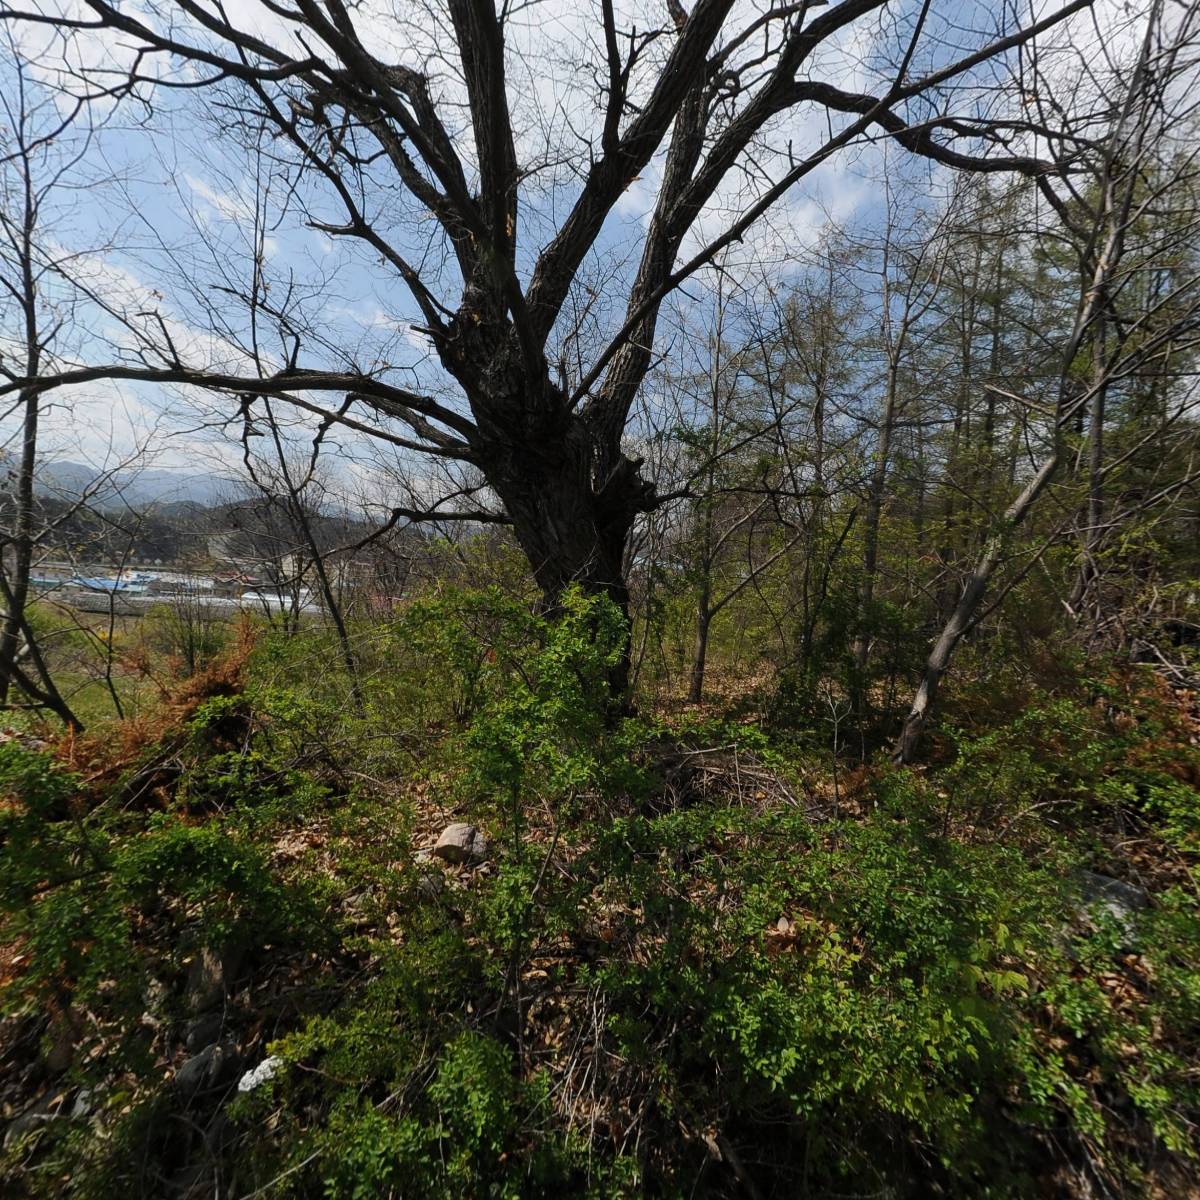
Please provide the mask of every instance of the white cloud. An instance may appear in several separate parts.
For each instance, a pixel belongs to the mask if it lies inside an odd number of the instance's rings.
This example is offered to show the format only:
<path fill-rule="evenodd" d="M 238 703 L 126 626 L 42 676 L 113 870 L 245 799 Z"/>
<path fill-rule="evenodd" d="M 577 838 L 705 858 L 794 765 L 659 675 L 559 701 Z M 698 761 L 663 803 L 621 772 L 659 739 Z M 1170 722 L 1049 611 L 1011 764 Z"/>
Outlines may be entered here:
<path fill-rule="evenodd" d="M 579 185 L 573 174 L 598 143 L 602 119 L 597 82 L 603 83 L 603 39 L 598 0 L 547 0 L 516 7 L 506 33 L 509 91 L 521 164 L 541 166 L 538 184 L 524 201 L 529 223 L 543 240 L 567 211 Z M 789 262 L 815 243 L 828 222 L 849 222 L 875 197 L 885 162 L 878 146 L 868 145 L 835 157 L 795 188 L 731 250 L 726 262 Z M 108 319 L 96 332 L 127 354 L 139 348 L 130 326 L 151 343 L 160 342 L 165 331 L 190 364 L 208 369 L 252 370 L 250 357 L 232 338 L 204 329 L 164 292 L 109 257 L 94 255 L 77 264 L 89 283 L 128 324 Z M 462 83 L 445 17 L 405 0 L 365 0 L 351 10 L 369 48 L 386 61 L 401 61 L 428 73 L 469 173 L 473 168 L 473 151 Z M 821 146 L 828 136 L 827 113 L 807 105 L 780 117 L 755 149 L 757 177 L 732 172 L 702 211 L 681 252 L 685 259 L 723 232 L 791 162 Z M 202 398 L 180 391 L 152 396 L 140 389 L 98 387 L 76 398 L 80 419 L 51 424 L 56 436 L 81 438 L 98 454 L 122 421 L 132 431 L 158 430 L 166 402 L 171 421 L 183 428 L 203 411 Z M 133 62 L 130 40 L 102 33 L 59 36 L 45 26 L 26 26 L 21 35 L 42 79 L 61 87 L 81 71 L 109 84 Z M 1097 0 L 1095 18 L 1084 11 L 1046 41 L 1051 81 L 1066 88 L 1083 56 L 1125 53 L 1136 45 L 1140 21 L 1117 0 Z M 194 203 L 195 218 L 217 232 L 253 239 L 258 208 L 253 188 L 237 186 L 238 172 L 215 167 L 211 174 L 236 183 L 214 185 L 205 166 L 180 172 L 181 191 Z M 805 71 L 843 87 L 869 91 L 880 79 L 874 63 L 889 31 L 874 17 L 861 20 L 823 46 Z M 428 341 L 393 313 L 405 310 L 354 277 L 343 287 L 340 276 L 330 290 L 329 313 L 382 342 L 389 337 L 427 356 Z M 662 176 L 661 150 L 619 199 L 604 235 L 636 261 L 638 240 L 650 218 Z M 278 46 L 297 47 L 293 26 L 257 0 L 228 0 L 223 9 L 239 27 Z M 297 221 L 264 239 L 266 254 L 290 257 L 279 273 L 299 265 L 301 238 L 310 239 L 314 259 L 332 259 L 335 242 L 322 234 L 313 242 Z M 995 20 L 991 0 L 965 0 L 933 14 L 939 32 L 954 33 L 952 25 L 981 28 Z M 658 29 L 665 22 L 663 0 L 625 0 L 617 5 L 618 28 Z M 651 45 L 633 80 L 634 98 L 642 99 L 673 38 L 666 33 Z M 735 6 L 730 28 L 766 8 L 770 0 L 744 0 Z M 66 16 L 90 15 L 82 0 L 45 0 Z M 191 69 L 154 54 L 141 64 L 153 73 Z M 122 8 L 152 23 L 160 19 L 148 0 Z M 952 101 L 968 111 L 977 94 L 964 85 Z M 204 37 L 173 8 L 181 35 Z M 913 69 L 924 69 L 933 53 L 922 51 Z M 162 250 L 164 278 L 175 265 Z M 337 263 L 313 268 L 333 277 Z M 1036 0 L 1042 11 L 1058 0 Z"/>

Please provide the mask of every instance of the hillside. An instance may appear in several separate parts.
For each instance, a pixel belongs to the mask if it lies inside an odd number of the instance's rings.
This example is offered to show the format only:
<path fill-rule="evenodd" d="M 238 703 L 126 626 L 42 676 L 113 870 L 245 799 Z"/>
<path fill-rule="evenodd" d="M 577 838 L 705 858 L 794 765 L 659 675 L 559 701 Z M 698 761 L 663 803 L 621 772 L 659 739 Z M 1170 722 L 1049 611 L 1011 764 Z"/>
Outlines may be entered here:
<path fill-rule="evenodd" d="M 7 1196 L 98 1196 L 806 1195 L 1194 1196 L 1200 975 L 1200 725 L 1191 695 L 1173 693 L 1151 669 L 1050 662 L 955 707 L 927 769 L 833 762 L 812 738 L 754 716 L 753 694 L 702 712 L 644 711 L 611 723 L 597 706 L 610 653 L 586 631 L 603 614 L 580 600 L 566 621 L 547 628 L 495 592 L 425 599 L 359 644 L 363 710 L 348 705 L 327 643 L 245 631 L 223 658 L 120 733 L 41 744 L 11 735 L 0 747 L 5 889 L 1 1102 L 9 1119 L 0 1174 Z"/>

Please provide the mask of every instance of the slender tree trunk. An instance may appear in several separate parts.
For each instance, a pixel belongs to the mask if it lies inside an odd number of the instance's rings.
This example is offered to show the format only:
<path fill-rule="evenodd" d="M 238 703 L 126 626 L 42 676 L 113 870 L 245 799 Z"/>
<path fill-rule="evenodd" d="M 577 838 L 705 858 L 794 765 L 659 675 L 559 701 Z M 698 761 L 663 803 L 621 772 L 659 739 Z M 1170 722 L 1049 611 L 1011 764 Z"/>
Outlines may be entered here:
<path fill-rule="evenodd" d="M 1087 338 L 1103 342 L 1103 320 L 1109 301 L 1109 290 L 1123 259 L 1129 218 L 1136 188 L 1142 177 L 1140 161 L 1152 124 L 1157 96 L 1146 80 L 1162 6 L 1156 4 L 1145 34 L 1136 69 L 1126 91 L 1121 112 L 1112 129 L 1103 160 L 1101 198 L 1086 249 L 1081 254 L 1080 300 L 1072 331 L 1063 349 L 1052 428 L 1052 448 L 1021 493 L 1004 513 L 998 530 L 989 538 L 958 603 L 934 647 L 893 753 L 896 762 L 912 761 L 944 674 L 961 638 L 973 624 L 983 596 L 1015 533 L 1055 474 L 1062 456 L 1062 430 L 1091 404 L 1094 416 L 1104 417 L 1101 396 L 1112 376 L 1103 351 L 1092 356 L 1090 385 L 1079 399 L 1070 398 L 1072 365 Z M 1127 136 L 1126 125 L 1132 119 L 1138 123 Z M 1122 165 L 1117 160 L 1123 155 L 1128 161 Z"/>
<path fill-rule="evenodd" d="M 709 438 L 706 492 L 702 499 L 702 541 L 699 553 L 701 575 L 696 614 L 696 631 L 687 702 L 693 704 L 702 703 L 710 628 L 715 611 L 712 602 L 714 560 L 719 548 L 715 525 L 716 462 L 721 438 L 721 395 L 720 378 L 721 328 L 719 323 L 713 345 L 713 357 L 709 381 Z M 724 315 L 718 314 L 719 322 Z"/>
<path fill-rule="evenodd" d="M 7 704 L 23 633 L 32 561 L 34 505 L 33 486 L 36 456 L 38 417 L 38 397 L 36 393 L 26 393 L 22 399 L 22 451 L 17 475 L 15 525 L 12 540 L 12 568 L 3 625 L 0 631 L 0 705 Z"/>
<path fill-rule="evenodd" d="M 870 643 L 869 632 L 866 625 L 870 618 L 877 568 L 879 536 L 897 399 L 897 358 L 892 354 L 889 361 L 884 407 L 868 496 L 865 518 L 863 556 L 863 574 L 858 603 L 858 626 L 853 647 L 853 657 L 856 670 L 860 677 L 864 675 L 868 665 Z M 861 697 L 855 705 L 861 707 Z"/>
<path fill-rule="evenodd" d="M 698 606 L 696 633 L 687 703 L 696 704 L 702 703 L 705 678 L 707 653 L 712 614 L 709 606 L 710 592 L 706 585 L 702 590 Z"/>
<path fill-rule="evenodd" d="M 997 406 L 997 394 L 989 388 L 987 392 L 983 430 L 983 447 L 982 482 L 985 501 L 990 507 L 995 485 L 995 434 Z M 991 342 L 989 370 L 993 384 L 998 384 L 1002 359 L 1002 345 L 1001 328 L 1002 312 L 1001 297 L 1003 285 L 1003 252 L 997 254 L 997 267 L 991 309 Z"/>
<path fill-rule="evenodd" d="M 1080 566 L 1070 600 L 1070 608 L 1081 618 L 1089 599 L 1095 605 L 1098 598 L 1093 594 L 1099 578 L 1098 561 L 1102 538 L 1102 526 L 1105 508 L 1103 484 L 1105 441 L 1106 387 L 1100 386 L 1092 399 L 1088 431 L 1088 492 L 1085 510 L 1085 531 L 1082 539 Z M 1105 323 L 1102 316 L 1097 322 L 1092 347 L 1094 375 L 1098 378 L 1102 376 L 1105 350 Z"/>
<path fill-rule="evenodd" d="M 1052 431 L 1052 448 L 1021 493 L 1004 513 L 998 530 L 988 539 L 972 574 L 927 661 L 924 675 L 893 752 L 896 762 L 911 762 L 923 733 L 942 678 L 963 635 L 971 628 L 984 594 L 1014 535 L 1056 472 L 1062 457 L 1062 432 L 1091 403 L 1102 414 L 1100 398 L 1108 382 L 1108 367 L 1103 354 L 1093 355 L 1091 384 L 1077 400 L 1073 395 L 1071 367 L 1086 337 L 1095 337 L 1108 300 L 1108 288 L 1122 259 L 1128 214 L 1138 173 L 1127 171 L 1122 182 L 1123 194 L 1119 202 L 1113 193 L 1113 155 L 1112 150 L 1106 162 L 1104 196 L 1096 227 L 1098 246 L 1088 270 L 1084 259 L 1080 304 L 1062 356 Z M 1133 84 L 1126 98 L 1126 106 L 1132 108 L 1149 53 L 1149 34 Z"/>
<path fill-rule="evenodd" d="M 24 627 L 33 552 L 34 493 L 40 398 L 36 391 L 28 389 L 21 395 L 22 429 L 21 454 L 17 476 L 15 527 L 13 537 L 13 570 L 10 584 L 6 590 L 6 612 L 0 636 L 0 704 L 7 704 Z M 36 210 L 29 165 L 26 157 L 22 177 L 24 206 L 19 255 L 21 276 L 19 301 L 23 320 L 25 370 L 29 378 L 35 378 L 41 367 L 41 338 L 39 333 L 36 284 L 33 273 L 33 238 L 36 225 Z"/>
<path fill-rule="evenodd" d="M 894 750 L 894 760 L 901 763 L 911 762 L 923 733 L 943 676 L 961 639 L 970 628 L 978 607 L 997 568 L 1002 561 L 1012 535 L 1020 525 L 1057 470 L 1060 456 L 1057 447 L 1039 466 L 1033 478 L 1003 516 L 1000 530 L 989 539 L 961 596 L 927 661 L 924 674 Z"/>
<path fill-rule="evenodd" d="M 80 722 L 62 696 L 54 682 L 29 625 L 27 611 L 35 540 L 35 509 L 34 486 L 40 412 L 40 393 L 28 388 L 21 394 L 22 430 L 21 453 L 17 477 L 15 525 L 12 538 L 12 576 L 3 580 L 4 618 L 0 628 L 0 706 L 7 705 L 14 682 L 35 703 L 44 704 L 71 728 L 81 728 Z M 37 211 L 29 163 L 25 159 L 23 176 L 24 208 L 20 248 L 20 298 L 24 327 L 25 370 L 28 378 L 35 378 L 42 367 L 42 339 L 38 324 L 37 287 L 33 265 L 33 239 L 37 224 Z M 19 667 L 18 656 L 24 638 L 37 676 L 36 682 Z M 5 565 L 0 561 L 0 577 L 5 574 Z"/>
<path fill-rule="evenodd" d="M 266 408 L 281 473 L 287 491 L 291 512 L 300 528 L 311 556 L 323 598 L 334 625 L 343 661 L 348 677 L 352 702 L 361 716 L 364 706 L 357 664 L 339 601 L 327 573 L 323 555 L 317 543 L 303 498 L 292 478 L 276 421 L 268 403 Z M 295 592 L 295 623 L 299 629 L 299 584 Z"/>
<path fill-rule="evenodd" d="M 654 622 L 654 610 L 655 592 L 658 581 L 658 545 L 655 526 L 652 522 L 648 524 L 646 536 L 641 542 L 649 548 L 648 565 L 642 582 L 643 592 L 641 637 L 636 656 L 632 660 L 630 687 L 636 689 L 649 647 L 650 636 Z M 625 577 L 629 579 L 632 569 L 632 560 L 640 547 L 631 547 L 625 566 Z"/>
<path fill-rule="evenodd" d="M 959 285 L 963 290 L 959 307 L 959 334 L 960 378 L 956 391 L 951 441 L 945 467 L 945 498 L 942 557 L 946 573 L 946 581 L 939 591 L 939 617 L 952 610 L 954 602 L 956 568 L 963 554 L 967 538 L 966 513 L 962 509 L 955 486 L 964 487 L 966 483 L 963 467 L 964 449 L 969 455 L 970 441 L 970 395 L 974 380 L 974 339 L 977 305 L 974 290 L 978 283 L 980 247 L 976 244 L 974 265 L 969 280 L 959 279 Z"/>
<path fill-rule="evenodd" d="M 35 704 L 47 708 L 63 721 L 66 726 L 77 731 L 82 730 L 83 726 L 56 686 L 44 659 L 41 649 L 23 612 L 18 625 L 18 632 L 23 638 L 35 675 L 28 674 L 16 660 L 12 663 L 8 671 L 13 683 Z M 16 611 L 11 589 L 4 572 L 0 570 L 0 596 L 8 613 Z"/>

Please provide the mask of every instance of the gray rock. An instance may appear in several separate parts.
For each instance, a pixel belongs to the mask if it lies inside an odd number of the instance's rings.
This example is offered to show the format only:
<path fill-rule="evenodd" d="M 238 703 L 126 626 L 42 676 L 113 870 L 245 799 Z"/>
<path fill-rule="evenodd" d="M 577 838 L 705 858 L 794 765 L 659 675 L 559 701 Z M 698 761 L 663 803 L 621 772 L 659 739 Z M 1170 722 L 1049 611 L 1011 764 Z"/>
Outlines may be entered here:
<path fill-rule="evenodd" d="M 174 1082 L 178 1088 L 186 1092 L 195 1091 L 203 1085 L 213 1065 L 214 1056 L 218 1053 L 218 1048 L 215 1044 L 206 1048 L 198 1054 L 187 1060 L 177 1069 Z"/>
<path fill-rule="evenodd" d="M 176 1072 L 174 1082 L 178 1089 L 187 1095 L 218 1086 L 230 1078 L 238 1070 L 242 1059 L 234 1043 L 226 1041 L 211 1045 L 183 1063 Z"/>
<path fill-rule="evenodd" d="M 45 1057 L 47 1068 L 54 1074 L 60 1074 L 69 1068 L 74 1059 L 76 1047 L 76 1036 L 65 1020 L 53 1024 L 51 1031 L 51 1043 Z"/>
<path fill-rule="evenodd" d="M 94 1089 L 81 1088 L 76 1094 L 72 1103 L 70 1114 L 71 1119 L 81 1119 L 90 1115 L 97 1106 L 97 1097 Z"/>
<path fill-rule="evenodd" d="M 43 1095 L 30 1107 L 10 1121 L 5 1131 L 4 1144 L 6 1148 L 22 1137 L 30 1135 L 61 1117 L 65 1093 L 58 1091 L 52 1091 Z"/>
<path fill-rule="evenodd" d="M 456 823 L 447 827 L 440 836 L 432 852 L 436 856 L 450 863 L 480 862 L 486 858 L 488 853 L 488 843 L 480 831 L 473 825 L 466 823 Z"/>
<path fill-rule="evenodd" d="M 4 1145 L 6 1149 L 16 1142 L 19 1138 L 31 1134 L 56 1119 L 56 1114 L 42 1111 L 30 1111 L 21 1114 L 9 1122 L 5 1132 Z"/>
<path fill-rule="evenodd" d="M 445 891 L 445 880 L 440 870 L 436 868 L 423 870 L 417 879 L 416 886 L 419 895 L 428 900 L 435 900 Z"/>
<path fill-rule="evenodd" d="M 185 1031 L 185 1046 L 190 1053 L 194 1054 L 216 1042 L 220 1036 L 224 1022 L 223 1014 L 219 1012 L 210 1012 L 199 1017 L 188 1025 Z"/>
<path fill-rule="evenodd" d="M 161 1016 L 167 1005 L 170 993 L 169 989 L 163 981 L 155 977 L 151 977 L 146 981 L 143 992 L 146 1016 L 156 1021 Z"/>
<path fill-rule="evenodd" d="M 1136 886 L 1101 874 L 1085 870 L 1079 872 L 1080 890 L 1085 912 L 1099 913 L 1110 918 L 1120 931 L 1124 940 L 1123 949 L 1136 949 L 1138 913 L 1148 907 L 1150 900 L 1148 893 Z"/>
<path fill-rule="evenodd" d="M 222 1003 L 230 990 L 230 984 L 237 971 L 240 956 L 229 950 L 220 951 L 204 945 L 197 952 L 191 961 L 186 987 L 186 1002 L 192 1013 L 202 1013 Z"/>

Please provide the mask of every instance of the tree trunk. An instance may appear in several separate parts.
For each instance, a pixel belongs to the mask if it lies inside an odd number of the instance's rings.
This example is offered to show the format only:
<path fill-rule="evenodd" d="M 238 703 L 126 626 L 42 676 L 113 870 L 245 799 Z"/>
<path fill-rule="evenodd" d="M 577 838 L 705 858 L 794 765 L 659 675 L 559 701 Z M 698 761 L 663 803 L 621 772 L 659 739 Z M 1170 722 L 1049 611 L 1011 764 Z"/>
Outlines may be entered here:
<path fill-rule="evenodd" d="M 923 733 L 942 678 L 961 639 L 972 625 L 981 601 L 996 570 L 1002 560 L 1011 536 L 1020 525 L 1057 470 L 1059 456 L 1057 447 L 1040 465 L 1033 478 L 1003 516 L 1001 529 L 988 540 L 972 574 L 928 659 L 923 677 L 893 752 L 894 761 L 905 764 L 912 761 Z"/>
<path fill-rule="evenodd" d="M 712 614 L 709 608 L 709 596 L 706 588 L 701 597 L 698 610 L 696 635 L 688 696 L 688 703 L 697 704 L 702 703 L 706 668 L 707 653 Z"/>
<path fill-rule="evenodd" d="M 605 595 L 625 618 L 626 626 L 621 657 L 608 676 L 613 697 L 623 702 L 627 698 L 631 658 L 629 631 L 629 593 L 624 571 L 624 550 L 638 512 L 647 507 L 646 499 L 653 489 L 638 476 L 639 464 L 621 456 L 600 487 L 593 487 L 592 446 L 576 442 L 576 452 L 548 459 L 528 449 L 526 460 L 510 471 L 489 473 L 492 485 L 500 496 L 542 596 L 542 611 L 550 617 L 561 611 L 562 595 L 574 584 L 591 596 Z"/>
<path fill-rule="evenodd" d="M 0 637 L 0 705 L 7 704 L 15 665 L 17 661 L 25 616 L 32 559 L 33 488 L 38 418 L 38 398 L 36 393 L 27 393 L 23 398 L 22 452 L 16 487 L 16 521 L 12 539 L 13 553 L 12 581 L 8 590 L 6 609 Z"/>
<path fill-rule="evenodd" d="M 3 577 L 4 618 L 0 630 L 0 708 L 7 706 L 13 683 L 33 701 L 50 709 L 70 728 L 81 729 L 82 725 L 57 688 L 29 626 L 27 610 L 35 540 L 34 525 L 35 513 L 34 484 L 39 416 L 39 394 L 30 390 L 22 396 L 23 415 L 22 450 L 16 489 L 17 508 L 14 534 L 11 540 L 13 548 L 13 567 L 11 581 Z M 37 681 L 24 672 L 17 663 L 24 638 Z M 5 574 L 4 564 L 0 562 L 0 578 Z"/>
<path fill-rule="evenodd" d="M 858 624 L 853 647 L 853 658 L 858 676 L 864 677 L 868 665 L 870 642 L 868 624 L 874 597 L 874 587 L 877 569 L 878 546 L 896 406 L 898 361 L 893 354 L 890 359 L 884 407 L 868 497 L 863 549 L 863 574 L 858 604 Z M 861 711 L 863 697 L 856 697 L 856 707 Z"/>
<path fill-rule="evenodd" d="M 989 538 L 958 603 L 928 659 L 924 676 L 893 752 L 896 762 L 912 761 L 941 681 L 959 641 L 975 622 L 980 603 L 1012 537 L 1055 474 L 1062 455 L 1062 433 L 1091 403 L 1096 435 L 1092 451 L 1102 459 L 1103 395 L 1113 375 L 1104 355 L 1093 350 L 1089 386 L 1077 400 L 1072 395 L 1072 365 L 1087 336 L 1102 344 L 1109 289 L 1122 263 L 1129 217 L 1135 193 L 1143 178 L 1141 168 L 1117 170 L 1118 151 L 1125 152 L 1136 165 L 1150 128 L 1150 114 L 1158 112 L 1152 101 L 1153 89 L 1144 87 L 1157 21 L 1148 24 L 1137 67 L 1111 134 L 1103 168 L 1102 198 L 1085 254 L 1081 256 L 1081 296 L 1072 332 L 1063 349 L 1050 450 L 1026 486 L 1004 513 L 998 530 Z M 1125 123 L 1135 115 L 1139 123 L 1126 141 Z M 1102 513 L 1103 496 L 1095 491 L 1090 495 Z M 1092 482 L 1100 484 L 1103 473 L 1097 473 Z"/>
<path fill-rule="evenodd" d="M 1098 609 L 1098 597 L 1094 594 L 1099 578 L 1098 560 L 1102 541 L 1102 527 L 1104 516 L 1104 428 L 1106 416 L 1106 387 L 1100 386 L 1092 399 L 1088 435 L 1088 492 L 1085 510 L 1085 527 L 1082 539 L 1080 566 L 1069 603 L 1078 618 L 1082 618 L 1089 600 L 1093 609 Z M 1097 321 L 1092 344 L 1093 372 L 1098 379 L 1103 376 L 1105 345 L 1105 323 L 1102 314 Z"/>

